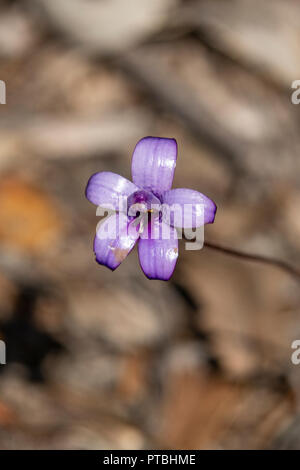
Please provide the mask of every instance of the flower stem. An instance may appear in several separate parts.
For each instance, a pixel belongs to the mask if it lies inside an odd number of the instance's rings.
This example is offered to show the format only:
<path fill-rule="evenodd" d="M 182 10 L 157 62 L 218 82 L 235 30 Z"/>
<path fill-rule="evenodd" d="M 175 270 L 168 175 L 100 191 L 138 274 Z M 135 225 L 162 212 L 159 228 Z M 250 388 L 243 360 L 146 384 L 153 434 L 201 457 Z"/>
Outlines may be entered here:
<path fill-rule="evenodd" d="M 225 247 L 218 244 L 205 241 L 204 244 L 205 247 L 221 252 L 228 255 L 241 258 L 245 260 L 267 264 L 271 265 L 276 266 L 290 274 L 296 278 L 300 280 L 300 270 L 294 267 L 288 263 L 284 261 L 274 258 L 267 257 L 262 255 L 258 255 L 246 253 L 241 251 L 230 248 Z"/>

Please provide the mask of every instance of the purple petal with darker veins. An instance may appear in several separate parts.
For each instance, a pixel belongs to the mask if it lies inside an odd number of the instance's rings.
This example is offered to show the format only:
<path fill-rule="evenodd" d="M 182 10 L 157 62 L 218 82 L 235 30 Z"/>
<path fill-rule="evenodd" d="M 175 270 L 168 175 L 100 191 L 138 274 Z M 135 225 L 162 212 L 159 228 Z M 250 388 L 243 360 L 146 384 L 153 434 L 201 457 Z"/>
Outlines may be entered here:
<path fill-rule="evenodd" d="M 86 187 L 86 196 L 89 201 L 96 205 L 115 210 L 119 210 L 119 202 L 126 199 L 129 195 L 138 190 L 137 186 L 125 178 L 117 174 L 110 172 L 100 172 L 91 176 Z M 126 210 L 126 206 L 124 204 L 124 210 Z"/>
<path fill-rule="evenodd" d="M 213 223 L 217 208 L 215 203 L 209 198 L 200 192 L 184 188 L 177 188 L 165 192 L 162 197 L 163 206 L 162 207 L 162 217 L 165 222 L 171 224 L 172 226 L 184 228 L 195 228 L 208 223 Z"/>
<path fill-rule="evenodd" d="M 153 225 L 148 227 L 142 235 L 139 241 L 138 246 L 139 259 L 141 267 L 145 275 L 150 279 L 169 280 L 171 277 L 175 268 L 178 256 L 178 242 L 177 233 L 175 229 L 167 225 L 162 222 L 154 221 L 155 230 L 153 230 Z"/>
<path fill-rule="evenodd" d="M 162 192 L 171 189 L 175 169 L 177 156 L 177 144 L 175 139 L 152 137 L 145 137 L 138 142 L 133 153 L 132 160 L 132 178 L 134 183 L 141 188 L 153 192 L 155 195 L 160 196 Z"/>
<path fill-rule="evenodd" d="M 96 256 L 96 260 L 99 264 L 104 265 L 113 270 L 115 270 L 127 256 L 134 246 L 139 236 L 138 228 L 133 226 L 126 215 L 122 213 L 118 213 L 110 216 L 101 221 L 97 228 L 97 232 L 94 241 L 94 251 Z"/>

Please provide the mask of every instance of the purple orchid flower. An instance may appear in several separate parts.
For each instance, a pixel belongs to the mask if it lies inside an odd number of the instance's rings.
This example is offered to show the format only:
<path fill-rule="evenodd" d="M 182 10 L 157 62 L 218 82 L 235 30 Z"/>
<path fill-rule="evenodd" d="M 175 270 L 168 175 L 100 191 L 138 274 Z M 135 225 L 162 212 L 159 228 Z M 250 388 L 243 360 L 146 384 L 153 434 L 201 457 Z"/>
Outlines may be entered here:
<path fill-rule="evenodd" d="M 177 158 L 177 144 L 175 139 L 152 137 L 145 137 L 138 142 L 132 156 L 132 182 L 117 174 L 110 172 L 100 172 L 95 174 L 89 179 L 86 190 L 86 196 L 89 201 L 99 206 L 116 211 L 100 224 L 94 242 L 94 250 L 97 262 L 113 270 L 117 268 L 133 248 L 138 240 L 138 251 L 141 268 L 146 276 L 151 279 L 169 280 L 174 271 L 178 256 L 178 238 L 176 228 L 184 228 L 186 223 L 182 216 L 184 206 L 188 207 L 189 215 L 188 219 L 190 228 L 195 228 L 199 222 L 199 207 L 201 208 L 201 224 L 213 223 L 216 211 L 216 205 L 211 199 L 196 191 L 184 188 L 171 189 Z M 164 208 L 171 206 L 177 208 L 168 217 Z M 144 223 L 146 217 L 151 215 L 151 223 Z M 168 237 L 164 237 L 164 233 L 168 233 Z M 120 204 L 124 199 L 126 204 Z M 136 211 L 132 213 L 132 206 Z M 141 213 L 144 218 L 140 219 Z"/>

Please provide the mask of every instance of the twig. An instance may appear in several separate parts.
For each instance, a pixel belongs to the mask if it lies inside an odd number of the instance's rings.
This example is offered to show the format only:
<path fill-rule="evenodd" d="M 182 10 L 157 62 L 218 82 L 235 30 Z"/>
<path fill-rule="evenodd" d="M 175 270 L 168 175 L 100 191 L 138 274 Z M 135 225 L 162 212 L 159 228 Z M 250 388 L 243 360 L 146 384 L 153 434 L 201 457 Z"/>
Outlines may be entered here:
<path fill-rule="evenodd" d="M 205 241 L 204 244 L 205 247 L 221 252 L 225 254 L 244 259 L 250 261 L 263 263 L 271 265 L 276 266 L 290 274 L 296 278 L 300 280 L 300 270 L 292 266 L 288 263 L 284 261 L 275 258 L 271 258 L 261 255 L 250 254 L 230 248 L 218 245 L 218 244 Z"/>

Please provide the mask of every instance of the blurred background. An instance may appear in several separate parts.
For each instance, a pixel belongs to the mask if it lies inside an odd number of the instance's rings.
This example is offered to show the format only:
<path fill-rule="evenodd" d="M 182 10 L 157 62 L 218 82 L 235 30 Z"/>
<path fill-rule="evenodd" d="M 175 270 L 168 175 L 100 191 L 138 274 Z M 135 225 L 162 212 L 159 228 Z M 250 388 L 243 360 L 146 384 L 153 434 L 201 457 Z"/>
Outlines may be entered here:
<path fill-rule="evenodd" d="M 0 1 L 0 79 L 6 82 L 8 102 L 0 107 L 0 336 L 7 344 L 7 365 L 0 365 L 0 449 L 227 449 L 300 448 L 300 424 L 299 403 L 300 367 L 291 363 L 291 342 L 300 338 L 299 305 L 299 283 L 279 268 L 233 258 L 206 248 L 200 251 L 185 251 L 183 241 L 175 273 L 170 282 L 148 281 L 140 270 L 136 249 L 114 273 L 95 263 L 92 245 L 97 221 L 95 207 L 84 198 L 85 183 L 93 172 L 108 170 L 130 177 L 131 154 L 137 141 L 146 135 L 175 137 L 179 150 L 174 186 L 195 188 L 211 197 L 219 207 L 214 225 L 205 227 L 206 240 L 244 251 L 276 257 L 300 267 L 300 158 L 300 106 L 291 104 L 291 83 L 300 78 L 300 4 L 298 0 L 63 0 Z"/>

